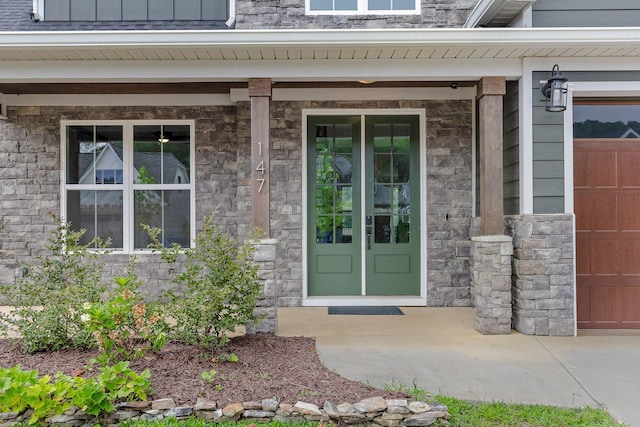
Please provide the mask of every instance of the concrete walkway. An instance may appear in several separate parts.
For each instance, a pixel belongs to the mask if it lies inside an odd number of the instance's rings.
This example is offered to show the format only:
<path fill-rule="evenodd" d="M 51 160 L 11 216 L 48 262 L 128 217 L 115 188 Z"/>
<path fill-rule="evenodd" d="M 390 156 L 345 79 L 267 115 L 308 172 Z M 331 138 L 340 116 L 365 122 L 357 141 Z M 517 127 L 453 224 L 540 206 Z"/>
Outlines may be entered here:
<path fill-rule="evenodd" d="M 405 316 L 366 316 L 328 315 L 326 308 L 304 308 L 279 308 L 278 313 L 278 335 L 315 337 L 320 358 L 327 368 L 334 370 L 343 376 L 379 387 L 402 384 L 411 387 L 414 381 L 421 388 L 433 393 L 451 395 L 460 399 L 548 404 L 566 407 L 600 406 L 606 409 L 616 418 L 634 426 L 640 427 L 640 331 L 599 333 L 580 333 L 578 337 L 563 338 L 527 336 L 515 332 L 506 336 L 484 336 L 473 329 L 473 308 L 403 308 Z"/>

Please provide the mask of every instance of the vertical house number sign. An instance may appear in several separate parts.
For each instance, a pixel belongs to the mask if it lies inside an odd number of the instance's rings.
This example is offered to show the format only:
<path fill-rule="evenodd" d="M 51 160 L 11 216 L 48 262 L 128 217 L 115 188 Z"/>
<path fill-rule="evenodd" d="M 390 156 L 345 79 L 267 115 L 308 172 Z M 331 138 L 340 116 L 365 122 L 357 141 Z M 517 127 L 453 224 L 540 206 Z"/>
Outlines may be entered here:
<path fill-rule="evenodd" d="M 258 185 L 258 193 L 261 193 L 266 179 L 266 170 L 264 160 L 262 157 L 262 143 L 258 141 L 258 153 L 260 162 L 258 164 L 256 168 L 256 171 L 260 172 L 260 173 L 262 177 L 261 178 L 257 178 L 256 181 Z"/>

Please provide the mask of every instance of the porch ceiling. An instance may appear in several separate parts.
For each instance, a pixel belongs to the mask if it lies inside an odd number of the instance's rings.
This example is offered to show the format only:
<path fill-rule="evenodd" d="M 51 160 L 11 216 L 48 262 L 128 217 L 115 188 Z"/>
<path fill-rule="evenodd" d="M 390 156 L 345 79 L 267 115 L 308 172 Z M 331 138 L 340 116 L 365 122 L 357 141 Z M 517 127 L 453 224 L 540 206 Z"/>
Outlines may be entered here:
<path fill-rule="evenodd" d="M 561 28 L 557 29 L 505 28 L 483 28 L 479 29 L 399 29 L 377 30 L 260 30 L 192 31 L 52 32 L 0 32 L 0 61 L 197 61 L 201 60 L 232 61 L 364 60 L 509 59 L 559 57 L 568 58 L 636 57 L 640 55 L 640 31 L 636 28 Z"/>

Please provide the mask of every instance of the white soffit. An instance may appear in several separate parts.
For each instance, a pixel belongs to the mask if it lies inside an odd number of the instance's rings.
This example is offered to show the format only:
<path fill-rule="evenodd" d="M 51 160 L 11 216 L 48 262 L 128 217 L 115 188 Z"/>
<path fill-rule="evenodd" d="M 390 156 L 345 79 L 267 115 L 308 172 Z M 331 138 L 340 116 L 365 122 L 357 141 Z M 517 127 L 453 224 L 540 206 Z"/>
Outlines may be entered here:
<path fill-rule="evenodd" d="M 0 61 L 190 61 L 208 60 L 238 62 L 246 61 L 355 60 L 509 59 L 560 57 L 566 58 L 629 57 L 640 57 L 640 28 L 486 28 L 460 29 L 321 30 L 229 30 L 207 31 L 135 31 L 101 32 L 0 32 Z"/>

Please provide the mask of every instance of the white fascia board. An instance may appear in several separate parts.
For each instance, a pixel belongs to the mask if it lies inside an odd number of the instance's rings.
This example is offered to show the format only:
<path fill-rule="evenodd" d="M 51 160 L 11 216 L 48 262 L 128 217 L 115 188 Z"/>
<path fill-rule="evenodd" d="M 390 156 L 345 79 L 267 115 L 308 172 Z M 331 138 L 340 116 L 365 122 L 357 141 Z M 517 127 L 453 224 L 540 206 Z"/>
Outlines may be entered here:
<path fill-rule="evenodd" d="M 0 62 L 0 81 L 5 83 L 22 82 L 30 83 L 45 82 L 139 82 L 240 81 L 250 78 L 262 78 L 268 75 L 272 80 L 305 81 L 373 80 L 377 81 L 394 80 L 476 80 L 484 76 L 503 76 L 509 79 L 518 78 L 522 72 L 521 61 L 517 59 L 486 59 L 450 60 L 440 59 L 436 60 L 378 60 L 374 63 L 370 60 L 330 60 L 262 61 L 258 60 L 174 61 L 12 61 Z"/>
<path fill-rule="evenodd" d="M 131 31 L 15 32 L 0 32 L 0 49 L 20 49 L 37 50 L 57 48 L 110 49 L 181 48 L 189 49 L 202 48 L 235 48 L 286 47 L 291 48 L 314 47 L 322 48 L 333 47 L 468 47 L 547 47 L 606 46 L 614 44 L 627 45 L 640 42 L 640 30 L 636 27 L 605 28 L 454 28 L 450 29 L 432 28 L 382 29 L 371 30 L 367 29 L 280 30 L 249 30 Z"/>

